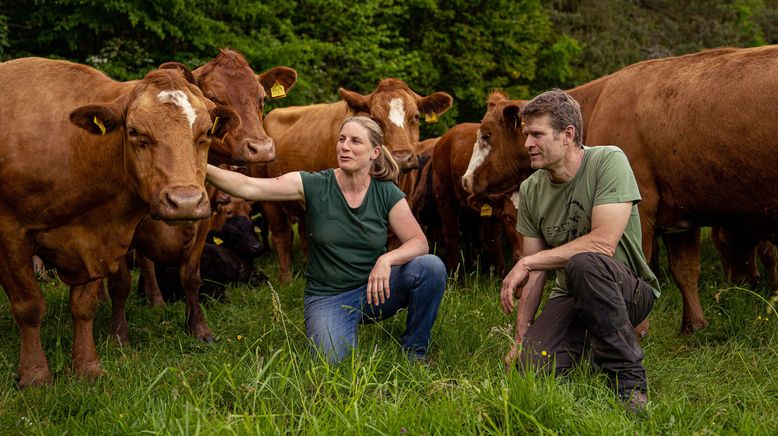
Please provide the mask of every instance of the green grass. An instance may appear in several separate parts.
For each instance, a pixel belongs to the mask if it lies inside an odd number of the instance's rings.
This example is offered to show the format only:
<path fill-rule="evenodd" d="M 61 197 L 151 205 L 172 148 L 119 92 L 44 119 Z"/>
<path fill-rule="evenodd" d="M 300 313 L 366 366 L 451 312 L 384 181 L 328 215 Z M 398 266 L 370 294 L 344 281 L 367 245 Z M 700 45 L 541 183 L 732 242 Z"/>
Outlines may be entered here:
<path fill-rule="evenodd" d="M 108 340 L 109 306 L 101 305 L 95 321 L 95 338 L 107 375 L 91 383 L 70 374 L 72 327 L 65 286 L 44 285 L 48 311 L 42 333 L 43 346 L 55 377 L 53 386 L 18 391 L 15 381 L 20 339 L 5 297 L 0 299 L 0 433 L 33 434 L 197 433 L 212 434 L 292 433 L 297 434 L 528 434 L 776 434 L 778 430 L 778 342 L 775 315 L 766 313 L 766 302 L 747 290 L 729 287 L 720 282 L 720 267 L 710 247 L 706 245 L 701 292 L 709 327 L 693 336 L 678 336 L 681 308 L 679 292 L 664 275 L 664 295 L 652 310 L 650 335 L 642 340 L 650 383 L 648 416 L 633 418 L 616 402 L 603 376 L 584 366 L 563 379 L 504 371 L 501 358 L 511 346 L 513 317 L 503 316 L 498 303 L 500 277 L 478 272 L 464 273 L 461 282 L 450 280 L 433 335 L 432 361 L 426 366 L 407 362 L 395 340 L 404 328 L 404 314 L 379 324 L 360 327 L 359 348 L 350 361 L 333 367 L 309 355 L 304 333 L 301 277 L 286 287 L 230 288 L 228 304 L 207 304 L 205 313 L 217 340 L 212 344 L 202 344 L 184 333 L 182 302 L 151 310 L 134 295 L 128 306 L 131 340 L 125 347 Z M 271 258 L 259 262 L 275 278 L 275 265 Z M 297 256 L 296 271 L 302 270 L 302 260 Z M 770 295 L 768 290 L 756 289 L 757 295 Z M 273 306 L 274 292 L 281 306 Z"/>

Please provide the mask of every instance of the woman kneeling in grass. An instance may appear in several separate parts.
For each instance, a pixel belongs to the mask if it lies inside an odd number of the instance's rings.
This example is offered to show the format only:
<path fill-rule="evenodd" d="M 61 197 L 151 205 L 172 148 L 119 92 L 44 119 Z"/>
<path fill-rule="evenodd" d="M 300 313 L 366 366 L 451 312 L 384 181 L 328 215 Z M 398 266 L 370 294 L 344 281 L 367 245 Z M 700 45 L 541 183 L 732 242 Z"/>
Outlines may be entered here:
<path fill-rule="evenodd" d="M 336 148 L 338 168 L 312 173 L 302 171 L 288 173 L 276 178 L 254 178 L 208 165 L 206 180 L 229 194 L 249 200 L 270 201 L 302 200 L 305 204 L 305 220 L 309 247 L 304 304 L 306 332 L 312 343 L 312 351 L 322 353 L 330 363 L 340 362 L 357 346 L 357 324 L 368 323 L 392 317 L 401 307 L 408 310 L 406 328 L 400 342 L 411 360 L 426 360 L 432 328 L 445 287 L 446 269 L 438 257 L 428 254 L 427 240 L 410 210 L 402 192 L 393 182 L 400 170 L 384 145 L 382 132 L 376 121 L 362 116 L 347 118 L 341 126 Z M 385 248 L 389 226 L 402 243 L 398 248 L 387 252 Z"/>

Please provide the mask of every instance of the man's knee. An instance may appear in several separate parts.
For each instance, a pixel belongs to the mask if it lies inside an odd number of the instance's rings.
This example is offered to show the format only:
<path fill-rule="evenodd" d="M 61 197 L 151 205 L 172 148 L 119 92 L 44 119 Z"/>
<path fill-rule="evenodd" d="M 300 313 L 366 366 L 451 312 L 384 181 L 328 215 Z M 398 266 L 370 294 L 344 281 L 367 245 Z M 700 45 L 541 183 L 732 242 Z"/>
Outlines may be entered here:
<path fill-rule="evenodd" d="M 571 257 L 565 266 L 565 276 L 568 278 L 578 278 L 581 274 L 585 274 L 585 271 L 593 265 L 601 263 L 602 254 L 591 252 L 582 252 Z"/>

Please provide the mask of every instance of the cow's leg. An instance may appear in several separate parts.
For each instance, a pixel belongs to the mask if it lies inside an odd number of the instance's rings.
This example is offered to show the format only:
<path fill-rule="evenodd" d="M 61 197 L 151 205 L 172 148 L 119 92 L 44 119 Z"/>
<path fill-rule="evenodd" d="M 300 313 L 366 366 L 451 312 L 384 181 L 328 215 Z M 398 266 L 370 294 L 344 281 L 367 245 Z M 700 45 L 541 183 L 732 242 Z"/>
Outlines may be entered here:
<path fill-rule="evenodd" d="M 165 301 L 163 297 L 156 278 L 155 267 L 154 262 L 141 253 L 138 249 L 136 252 L 136 262 L 140 270 L 143 281 L 145 295 L 150 305 L 156 307 L 160 307 L 165 305 Z"/>
<path fill-rule="evenodd" d="M 664 236 L 667 247 L 670 270 L 680 290 L 683 301 L 683 317 L 681 327 L 681 333 L 689 333 L 704 328 L 708 323 L 704 316 L 699 297 L 698 284 L 700 273 L 700 228 L 693 228 L 688 231 L 667 234 Z"/>
<path fill-rule="evenodd" d="M 41 323 L 46 311 L 44 299 L 32 269 L 31 259 L 32 251 L 18 240 L 6 238 L 5 235 L 0 235 L 0 243 L 5 249 L 0 257 L 0 283 L 4 289 L 9 299 L 11 312 L 20 331 L 20 346 L 18 371 L 20 388 L 43 385 L 51 382 L 51 373 L 42 346 L 40 336 Z"/>
<path fill-rule="evenodd" d="M 433 171 L 432 182 L 434 193 L 435 204 L 438 210 L 440 217 L 442 226 L 443 242 L 445 253 L 446 266 L 449 272 L 453 273 L 459 262 L 460 237 L 459 218 L 459 208 L 455 205 L 456 200 L 452 194 L 450 188 L 440 176 L 437 171 Z"/>
<path fill-rule="evenodd" d="M 756 263 L 756 258 L 757 246 L 759 242 L 759 236 L 748 231 L 744 231 L 733 228 L 723 228 L 713 227 L 711 234 L 711 239 L 719 252 L 721 258 L 724 275 L 727 281 L 734 283 L 748 283 L 755 286 L 758 283 L 760 275 Z"/>
<path fill-rule="evenodd" d="M 99 294 L 102 290 L 102 280 L 98 279 L 83 285 L 72 286 L 70 294 L 70 307 L 74 325 L 74 335 L 72 356 L 74 371 L 79 377 L 94 378 L 105 373 L 100 367 L 99 360 L 94 341 L 93 332 L 93 323 L 98 304 Z"/>
<path fill-rule="evenodd" d="M 766 271 L 770 286 L 774 288 L 778 286 L 778 272 L 776 259 L 775 246 L 770 241 L 761 241 L 757 247 L 757 251 Z"/>
<path fill-rule="evenodd" d="M 115 274 L 111 274 L 107 277 L 108 287 L 108 291 L 110 295 L 112 312 L 111 315 L 110 329 L 111 337 L 120 343 L 129 343 L 129 338 L 128 323 L 126 317 L 126 303 L 130 293 L 132 281 L 128 264 L 126 260 L 119 261 L 119 269 Z"/>
<path fill-rule="evenodd" d="M 503 228 L 499 219 L 493 217 L 486 219 L 480 219 L 480 228 L 483 233 L 481 242 L 486 245 L 485 249 L 489 260 L 490 265 L 494 267 L 495 274 L 499 276 L 504 276 L 506 272 L 504 253 Z"/>
<path fill-rule="evenodd" d="M 179 277 L 186 300 L 186 318 L 187 328 L 190 333 L 201 341 L 209 343 L 213 341 L 213 334 L 205 320 L 200 304 L 200 287 L 201 283 L 200 264 L 208 229 L 208 223 L 204 222 L 198 226 L 197 239 L 191 253 L 182 263 L 179 270 Z"/>
<path fill-rule="evenodd" d="M 280 206 L 276 204 L 265 202 L 263 208 L 270 232 L 270 238 L 279 262 L 279 280 L 282 284 L 286 284 L 292 280 L 291 269 L 292 246 L 293 234 L 291 226 L 288 218 Z"/>

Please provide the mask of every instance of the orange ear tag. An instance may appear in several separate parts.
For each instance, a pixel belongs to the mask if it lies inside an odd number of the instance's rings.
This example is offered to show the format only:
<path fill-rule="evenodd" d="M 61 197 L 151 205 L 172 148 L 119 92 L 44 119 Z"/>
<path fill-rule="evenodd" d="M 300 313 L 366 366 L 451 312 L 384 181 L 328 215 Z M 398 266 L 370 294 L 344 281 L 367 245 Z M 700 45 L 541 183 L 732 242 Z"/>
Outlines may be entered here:
<path fill-rule="evenodd" d="M 487 204 L 484 204 L 481 208 L 480 212 L 480 216 L 483 217 L 488 217 L 492 216 L 492 207 Z"/>
<path fill-rule="evenodd" d="M 425 114 L 425 122 L 431 124 L 436 123 L 438 120 L 437 114 L 434 112 L 429 113 Z"/>
<path fill-rule="evenodd" d="M 286 97 L 285 89 L 283 85 L 276 81 L 274 85 L 271 88 L 271 97 L 275 99 L 278 99 Z"/>
<path fill-rule="evenodd" d="M 102 135 L 105 135 L 106 131 L 106 128 L 101 120 L 95 116 L 93 118 L 94 125 L 95 123 L 99 128 L 102 133 Z"/>

